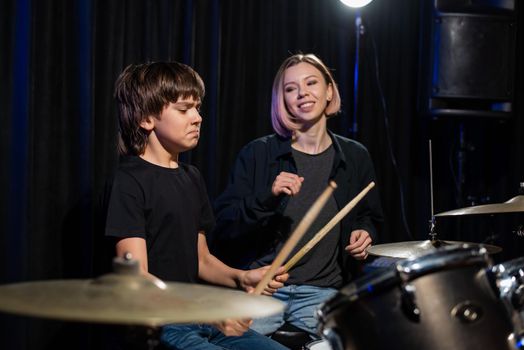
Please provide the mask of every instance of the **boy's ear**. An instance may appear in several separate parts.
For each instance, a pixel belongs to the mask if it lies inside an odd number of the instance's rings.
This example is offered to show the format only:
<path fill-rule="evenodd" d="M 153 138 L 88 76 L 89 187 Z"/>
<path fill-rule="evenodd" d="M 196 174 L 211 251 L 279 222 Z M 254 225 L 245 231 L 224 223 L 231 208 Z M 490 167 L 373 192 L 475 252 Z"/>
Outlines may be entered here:
<path fill-rule="evenodd" d="M 144 118 L 140 123 L 141 128 L 145 129 L 145 130 L 149 131 L 153 130 L 153 129 L 155 125 L 154 120 L 155 118 L 152 116 L 148 116 Z"/>

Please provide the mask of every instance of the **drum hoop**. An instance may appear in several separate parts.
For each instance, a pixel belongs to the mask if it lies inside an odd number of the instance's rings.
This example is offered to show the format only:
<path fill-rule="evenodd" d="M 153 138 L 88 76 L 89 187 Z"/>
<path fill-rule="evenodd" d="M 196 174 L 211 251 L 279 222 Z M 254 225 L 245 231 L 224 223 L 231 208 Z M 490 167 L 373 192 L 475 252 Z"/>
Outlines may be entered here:
<path fill-rule="evenodd" d="M 326 321 L 329 314 L 333 311 L 341 307 L 345 304 L 353 302 L 366 296 L 371 295 L 399 284 L 400 280 L 399 277 L 394 268 L 390 267 L 385 271 L 377 271 L 372 273 L 372 276 L 387 276 L 379 281 L 381 282 L 373 286 L 373 284 L 368 282 L 367 287 L 361 286 L 358 288 L 352 288 L 350 291 L 348 287 L 354 286 L 354 283 L 352 283 L 342 289 L 335 295 L 321 304 L 321 305 L 317 310 L 316 315 L 317 319 L 321 321 L 321 323 Z M 372 277 L 369 282 L 373 281 Z"/>
<path fill-rule="evenodd" d="M 514 277 L 518 279 L 524 278 L 524 257 L 521 257 L 502 263 L 496 265 L 491 268 L 491 271 L 499 277 Z"/>
<path fill-rule="evenodd" d="M 460 246 L 444 247 L 435 252 L 407 259 L 407 260 L 398 262 L 395 264 L 398 275 L 403 282 L 407 282 L 427 274 L 461 266 L 480 265 L 487 267 L 491 267 L 492 263 L 486 249 L 482 247 L 472 247 L 465 244 Z"/>

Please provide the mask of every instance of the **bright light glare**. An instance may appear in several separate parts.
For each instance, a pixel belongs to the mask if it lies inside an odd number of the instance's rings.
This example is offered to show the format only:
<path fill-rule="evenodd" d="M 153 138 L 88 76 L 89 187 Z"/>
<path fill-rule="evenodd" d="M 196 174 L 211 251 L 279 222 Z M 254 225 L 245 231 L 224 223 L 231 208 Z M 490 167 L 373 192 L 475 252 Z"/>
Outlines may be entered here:
<path fill-rule="evenodd" d="M 354 8 L 358 8 L 363 7 L 369 4 L 373 0 L 340 0 L 341 2 L 347 6 Z"/>

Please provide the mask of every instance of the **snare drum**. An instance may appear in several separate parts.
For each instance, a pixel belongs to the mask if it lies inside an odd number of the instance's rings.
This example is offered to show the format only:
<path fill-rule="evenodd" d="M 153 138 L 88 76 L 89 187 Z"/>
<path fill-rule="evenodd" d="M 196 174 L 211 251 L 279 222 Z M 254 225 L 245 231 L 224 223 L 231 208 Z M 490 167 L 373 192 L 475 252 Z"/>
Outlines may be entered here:
<path fill-rule="evenodd" d="M 340 290 L 337 295 L 322 305 L 318 313 L 321 332 L 335 350 L 412 349 L 442 349 L 448 350 L 479 349 L 513 349 L 507 339 L 512 331 L 511 321 L 501 300 L 495 294 L 486 275 L 491 264 L 486 249 L 464 245 L 441 248 L 435 252 L 401 261 L 385 271 L 377 271 L 364 276 Z"/>
<path fill-rule="evenodd" d="M 320 339 L 322 340 L 316 340 L 308 343 L 304 346 L 304 350 L 332 350 L 331 346 L 330 345 L 327 340 L 326 340 Z"/>

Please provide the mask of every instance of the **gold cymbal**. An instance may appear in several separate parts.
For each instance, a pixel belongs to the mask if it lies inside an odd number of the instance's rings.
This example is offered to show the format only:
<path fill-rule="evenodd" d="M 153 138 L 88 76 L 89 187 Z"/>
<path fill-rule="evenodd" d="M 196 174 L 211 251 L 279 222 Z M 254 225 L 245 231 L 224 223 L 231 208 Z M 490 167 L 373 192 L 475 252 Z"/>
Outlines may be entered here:
<path fill-rule="evenodd" d="M 503 203 L 482 205 L 469 207 L 443 212 L 435 215 L 436 217 L 445 216 L 474 215 L 475 214 L 495 214 L 499 213 L 520 212 L 524 212 L 524 195 L 519 195 Z"/>
<path fill-rule="evenodd" d="M 409 258 L 423 254 L 437 251 L 440 247 L 452 245 L 459 245 L 466 244 L 472 247 L 484 247 L 490 255 L 500 252 L 502 248 L 492 245 L 474 243 L 457 241 L 427 240 L 423 241 L 411 241 L 382 244 L 371 246 L 367 250 L 370 255 L 398 258 Z"/>
<path fill-rule="evenodd" d="M 184 283 L 165 283 L 158 279 L 147 278 L 142 275 L 125 273 L 111 273 L 92 280 L 58 280 L 15 283 L 0 286 L 0 311 L 22 315 L 65 320 L 128 325 L 159 326 L 171 323 L 200 323 L 224 320 L 229 318 L 240 319 L 264 317 L 283 310 L 283 304 L 272 297 L 254 295 L 231 289 Z"/>

